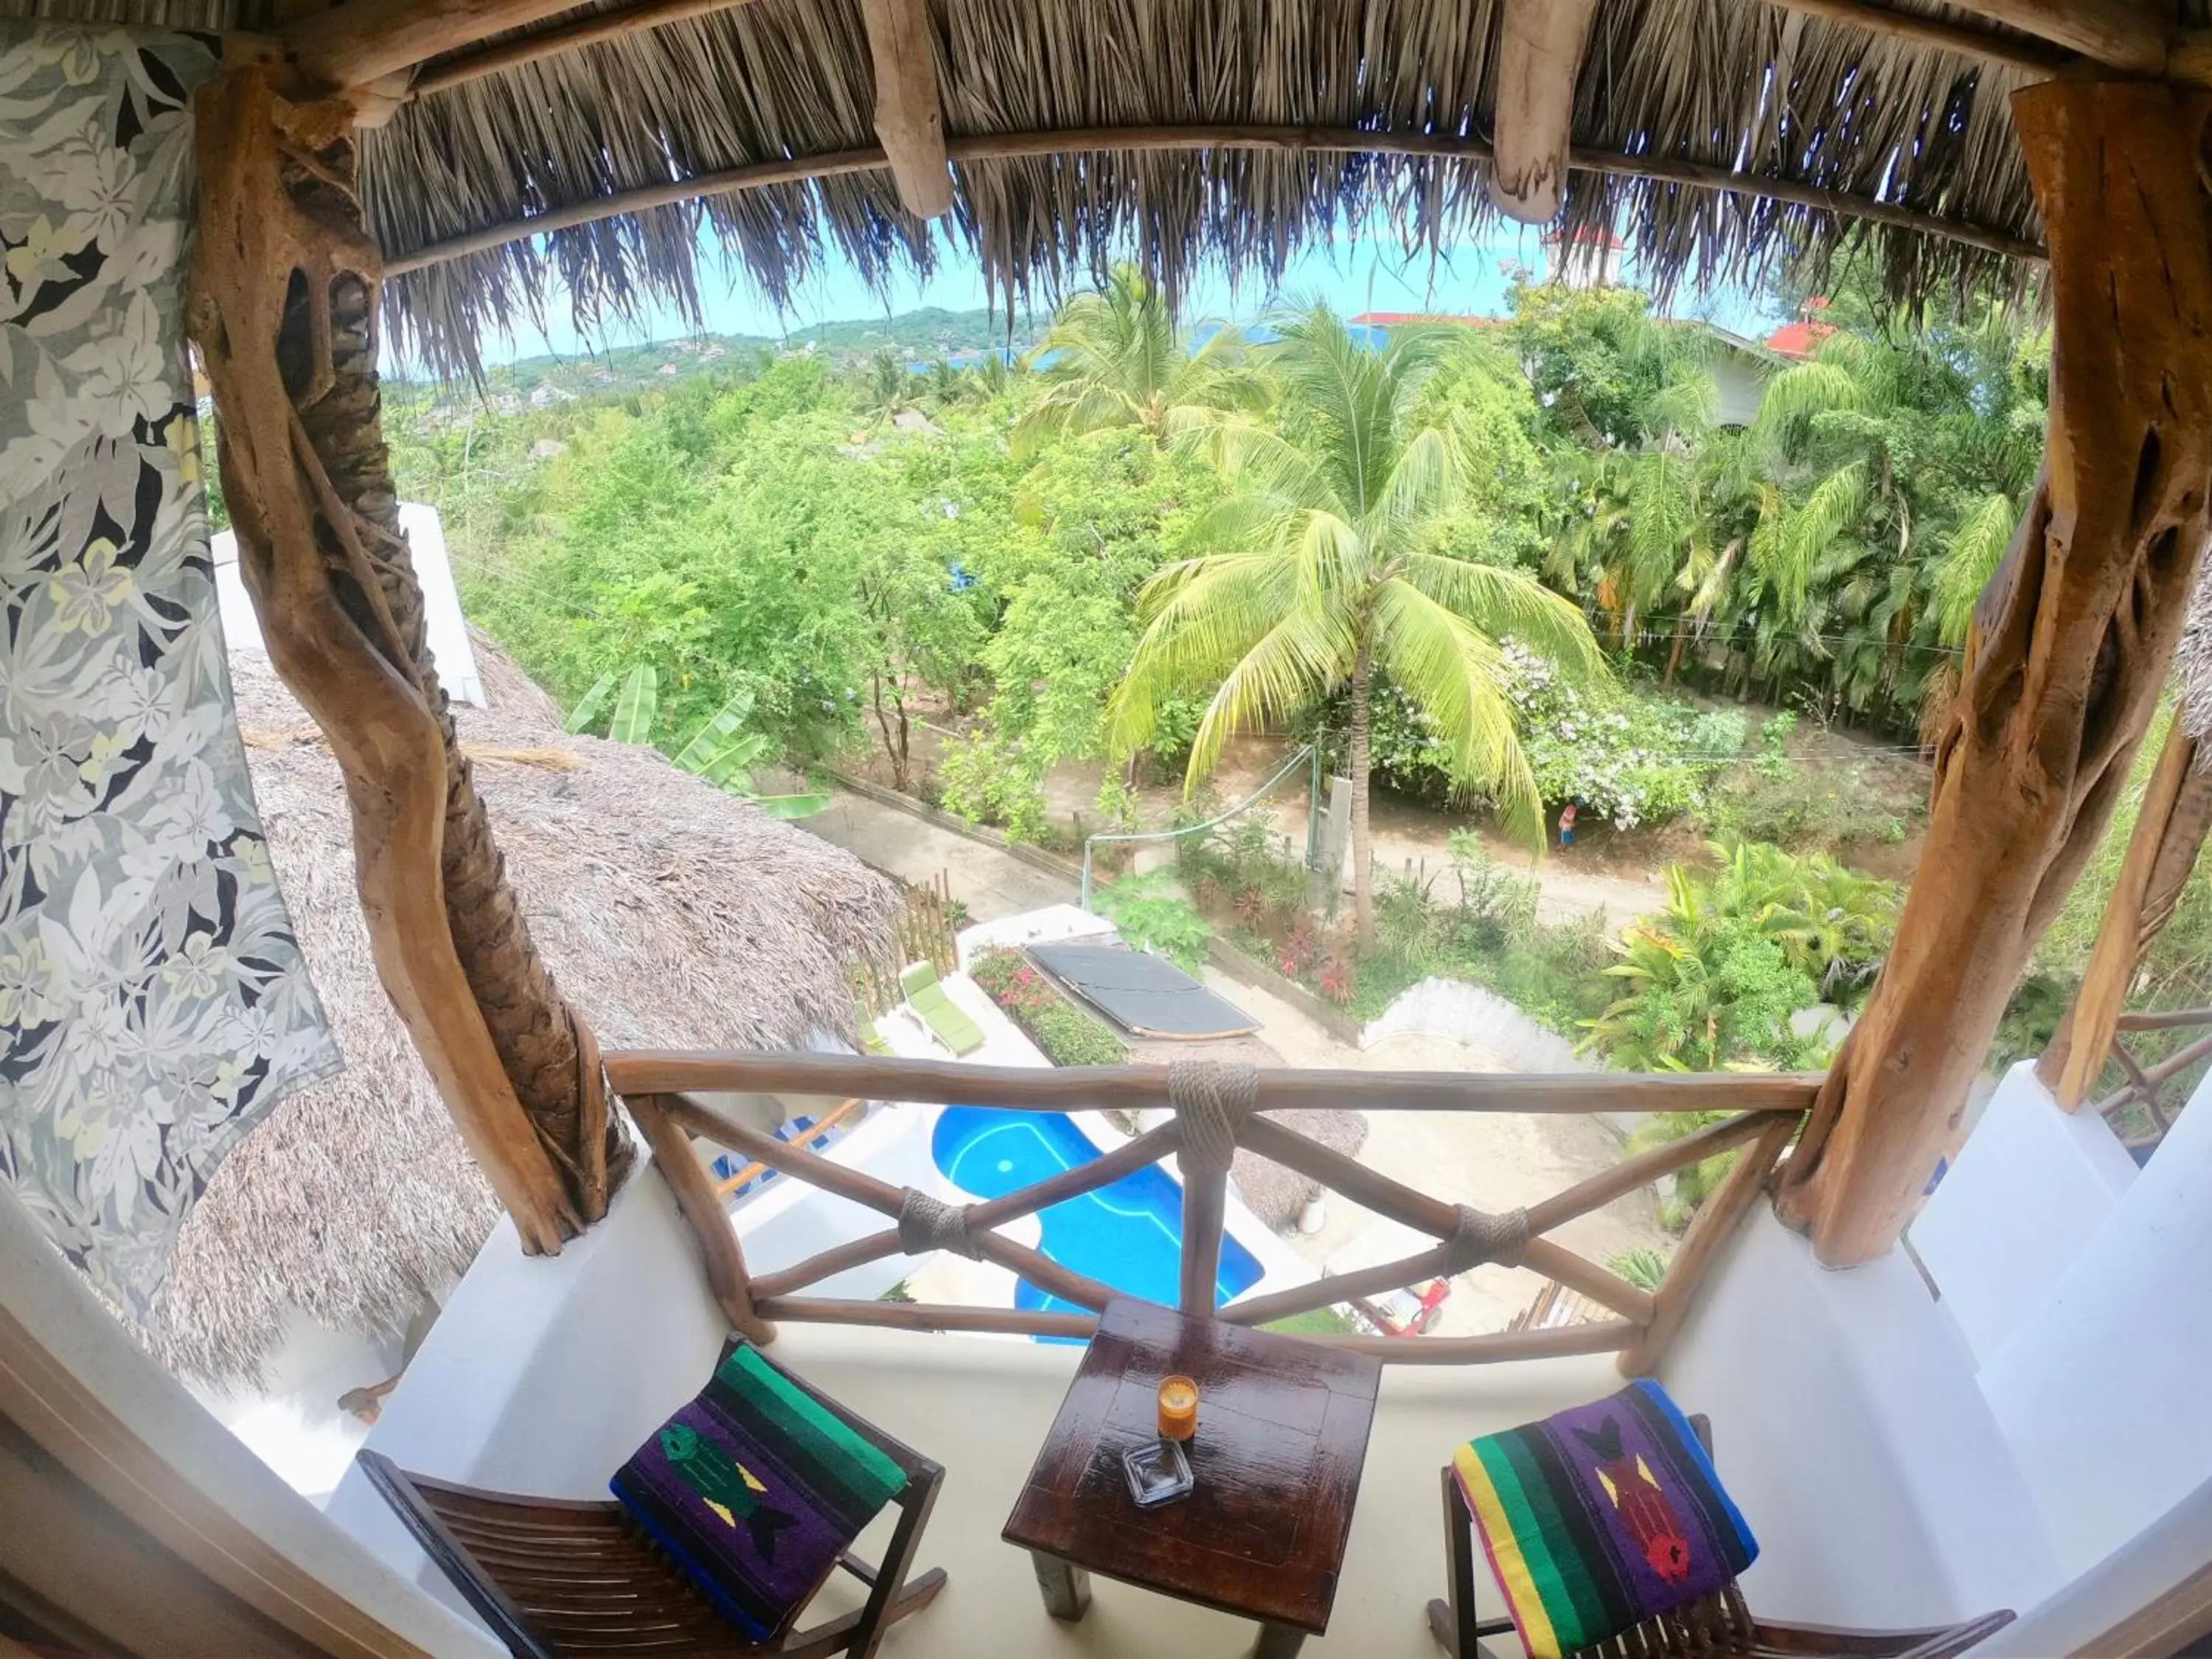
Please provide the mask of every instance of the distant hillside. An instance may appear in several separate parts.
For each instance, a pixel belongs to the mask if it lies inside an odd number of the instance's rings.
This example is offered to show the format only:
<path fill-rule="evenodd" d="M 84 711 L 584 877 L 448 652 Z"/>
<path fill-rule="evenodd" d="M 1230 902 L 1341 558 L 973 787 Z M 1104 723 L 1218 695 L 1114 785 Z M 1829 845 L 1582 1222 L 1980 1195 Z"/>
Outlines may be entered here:
<path fill-rule="evenodd" d="M 484 388 L 495 409 L 516 410 L 526 404 L 544 405 L 578 396 L 626 392 L 707 371 L 747 355 L 801 351 L 823 351 L 842 368 L 866 360 L 884 349 L 908 363 L 927 364 L 945 357 L 963 366 L 986 352 L 1007 346 L 1022 352 L 1033 343 L 1040 325 L 1027 317 L 1018 318 L 1009 340 L 1003 315 L 981 307 L 961 312 L 927 307 L 890 318 L 844 319 L 812 325 L 781 337 L 707 334 L 617 348 L 577 356 L 538 356 L 487 370 Z"/>

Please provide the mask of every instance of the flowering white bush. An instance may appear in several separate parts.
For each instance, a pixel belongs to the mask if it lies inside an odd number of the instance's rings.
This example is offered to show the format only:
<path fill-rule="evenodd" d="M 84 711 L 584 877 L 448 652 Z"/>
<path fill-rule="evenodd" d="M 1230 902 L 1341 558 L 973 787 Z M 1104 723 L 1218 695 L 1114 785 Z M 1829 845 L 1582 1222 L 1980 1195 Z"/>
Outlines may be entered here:
<path fill-rule="evenodd" d="M 1727 741 L 1724 731 L 1684 704 L 1618 690 L 1595 694 L 1559 677 L 1550 663 L 1513 641 L 1501 647 L 1507 665 L 1506 690 L 1519 715 L 1522 742 L 1546 802 L 1576 801 L 1585 810 L 1607 815 L 1620 830 L 1684 811 L 1696 804 L 1705 779 L 1732 756 L 1699 745 Z"/>

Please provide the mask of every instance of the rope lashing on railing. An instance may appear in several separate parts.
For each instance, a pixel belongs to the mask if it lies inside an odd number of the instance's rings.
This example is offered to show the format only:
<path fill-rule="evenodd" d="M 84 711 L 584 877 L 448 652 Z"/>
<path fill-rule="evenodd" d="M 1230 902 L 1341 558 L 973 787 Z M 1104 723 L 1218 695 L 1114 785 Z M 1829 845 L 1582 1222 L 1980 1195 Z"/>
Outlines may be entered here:
<path fill-rule="evenodd" d="M 939 1249 L 949 1250 L 979 1261 L 982 1255 L 969 1233 L 969 1206 L 953 1206 L 919 1190 L 908 1188 L 902 1189 L 896 1228 L 901 1249 L 908 1255 L 922 1255 Z"/>
<path fill-rule="evenodd" d="M 1181 1162 L 1194 1172 L 1226 1172 L 1233 1160 L 1238 1129 L 1256 1108 L 1259 1079 L 1257 1069 L 1251 1065 L 1206 1060 L 1177 1060 L 1169 1066 L 1168 1095 L 1182 1130 Z"/>
<path fill-rule="evenodd" d="M 1492 1262 L 1510 1266 L 1518 1264 L 1530 1239 L 1528 1212 L 1524 1207 L 1492 1214 L 1462 1204 L 1455 1206 L 1459 1221 L 1451 1237 L 1445 1242 L 1445 1277 L 1454 1277 L 1477 1266 Z"/>

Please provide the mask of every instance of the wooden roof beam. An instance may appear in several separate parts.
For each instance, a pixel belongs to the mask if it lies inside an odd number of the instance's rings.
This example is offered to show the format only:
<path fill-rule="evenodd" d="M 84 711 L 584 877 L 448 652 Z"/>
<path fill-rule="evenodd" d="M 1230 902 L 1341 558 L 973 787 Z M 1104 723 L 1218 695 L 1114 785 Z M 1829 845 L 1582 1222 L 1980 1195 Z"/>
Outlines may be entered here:
<path fill-rule="evenodd" d="M 928 220 L 946 214 L 953 204 L 953 188 L 945 142 L 927 0 L 861 0 L 877 91 L 874 125 L 904 207 L 917 217 Z"/>
<path fill-rule="evenodd" d="M 281 32 L 286 49 L 309 82 L 322 89 L 355 89 L 410 70 L 431 58 L 474 45 L 495 33 L 530 26 L 574 8 L 576 0 L 347 0 L 345 4 L 294 21 Z"/>
<path fill-rule="evenodd" d="M 1527 224 L 1547 224 L 1557 217 L 1562 205 L 1567 174 L 1577 82 L 1596 13 L 1596 0 L 1504 0 L 1494 120 L 1492 201 L 1505 215 Z"/>
<path fill-rule="evenodd" d="M 2135 75 L 2158 77 L 2166 75 L 2173 43 L 2168 27 L 2169 8 L 2133 0 L 1952 0 L 1960 9 L 2053 43 L 2094 63 Z"/>
<path fill-rule="evenodd" d="M 643 3 L 590 15 L 532 34 L 489 46 L 445 63 L 426 66 L 414 78 L 410 96 L 425 96 L 515 68 L 597 45 L 611 43 L 656 28 L 737 8 L 749 0 L 647 0 Z"/>

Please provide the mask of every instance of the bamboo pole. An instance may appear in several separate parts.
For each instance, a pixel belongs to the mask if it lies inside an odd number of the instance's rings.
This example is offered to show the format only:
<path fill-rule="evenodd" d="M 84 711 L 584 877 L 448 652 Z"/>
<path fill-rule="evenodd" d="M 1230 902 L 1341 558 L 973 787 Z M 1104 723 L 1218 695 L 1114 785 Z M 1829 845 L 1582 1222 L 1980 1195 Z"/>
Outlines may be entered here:
<path fill-rule="evenodd" d="M 1767 1128 L 1698 1213 L 1656 1295 L 1653 1317 L 1638 1340 L 1623 1353 L 1620 1367 L 1626 1376 L 1649 1376 L 1654 1370 L 1703 1291 L 1713 1264 L 1760 1195 L 1796 1126 L 1778 1121 Z"/>
<path fill-rule="evenodd" d="M 635 1097 L 629 1101 L 632 1115 L 653 1151 L 654 1165 L 668 1185 L 701 1250 L 705 1273 L 714 1299 L 734 1329 L 758 1344 L 775 1340 L 775 1327 L 759 1316 L 740 1245 L 727 1213 L 693 1152 L 689 1136 L 667 1112 L 665 1102 L 656 1097 Z"/>
<path fill-rule="evenodd" d="M 1220 1312 L 1224 1322 L 1243 1326 L 1263 1325 L 1325 1307 L 1407 1287 L 1448 1274 L 1450 1261 L 1448 1247 L 1443 1245 L 1368 1268 L 1329 1276 L 1264 1297 L 1236 1303 Z M 1516 1264 L 1568 1285 L 1638 1326 L 1648 1324 L 1656 1314 L 1654 1297 L 1562 1247 L 1537 1239 L 1528 1247 L 1539 1257 Z"/>
<path fill-rule="evenodd" d="M 1648 1324 L 1656 1316 L 1656 1297 L 1605 1268 L 1547 1239 L 1531 1239 L 1524 1252 L 1520 1266 L 1553 1279 L 1638 1324 Z"/>
<path fill-rule="evenodd" d="M 1212 1319 L 1216 1314 L 1219 1265 L 1225 1221 L 1227 1168 L 1193 1168 L 1187 1152 L 1182 1160 L 1182 1206 L 1180 1248 L 1180 1308 L 1186 1318 Z"/>
<path fill-rule="evenodd" d="M 1244 1124 L 1239 1140 L 1247 1148 L 1333 1189 L 1376 1213 L 1440 1238 L 1450 1238 L 1457 1231 L 1461 1218 L 1457 1207 L 1413 1188 L 1279 1124 L 1255 1117 Z"/>
<path fill-rule="evenodd" d="M 793 1052 L 631 1050 L 607 1052 L 605 1065 L 617 1093 L 673 1094 L 719 1091 L 845 1097 L 1050 1112 L 1169 1108 L 1167 1067 L 1141 1065 L 1086 1067 L 1010 1067 L 970 1062 Z M 1334 1108 L 1355 1096 L 1367 1110 L 1462 1111 L 1580 1115 L 1609 1112 L 1674 1113 L 1710 1109 L 1799 1114 L 1813 1105 L 1823 1080 L 1820 1073 L 1713 1074 L 1382 1073 L 1337 1069 L 1261 1068 L 1258 1111 Z"/>
<path fill-rule="evenodd" d="M 417 70 L 407 92 L 410 98 L 419 98 L 595 45 L 611 45 L 674 23 L 703 17 L 746 3 L 746 0 L 650 0 L 644 3 L 600 13 L 432 64 Z M 1948 22 L 1942 19 L 1856 0 L 1776 0 L 1781 9 L 1867 30 L 1874 34 L 2043 77 L 2081 61 L 2075 54 L 2049 43 Z M 260 36 L 264 51 L 276 49 L 274 40 Z M 2186 62 L 2188 52 L 2179 48 L 2173 56 Z"/>
<path fill-rule="evenodd" d="M 868 1102 L 854 1099 L 847 1099 L 819 1119 L 803 1133 L 803 1139 L 811 1143 L 866 1109 Z M 769 1166 L 757 1161 L 742 1168 L 735 1174 L 716 1183 L 715 1191 L 719 1196 L 726 1197 L 766 1171 Z"/>
<path fill-rule="evenodd" d="M 1164 1156 L 1178 1149 L 1182 1142 L 1181 1125 L 1171 1121 L 1133 1139 L 1096 1160 L 970 1207 L 969 1220 L 969 1228 L 993 1227 L 1106 1187 L 1139 1170 L 1157 1164 Z"/>
<path fill-rule="evenodd" d="M 894 1228 L 883 1230 L 816 1253 L 787 1267 L 756 1278 L 752 1285 L 757 1304 L 791 1294 L 831 1276 L 902 1253 L 898 1231 Z"/>
<path fill-rule="evenodd" d="M 1528 1208 L 1530 1233 L 1547 1234 L 1566 1221 L 1595 1210 L 1666 1176 L 1756 1138 L 1771 1121 L 1765 1114 L 1747 1114 L 1710 1126 L 1628 1159 Z"/>

